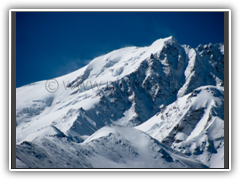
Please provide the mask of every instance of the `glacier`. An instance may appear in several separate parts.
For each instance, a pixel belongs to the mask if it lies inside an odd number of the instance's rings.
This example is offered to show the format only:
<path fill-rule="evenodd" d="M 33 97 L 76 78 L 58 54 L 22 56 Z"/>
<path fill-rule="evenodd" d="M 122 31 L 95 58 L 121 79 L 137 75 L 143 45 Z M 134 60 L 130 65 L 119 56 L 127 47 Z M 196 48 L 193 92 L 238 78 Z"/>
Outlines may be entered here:
<path fill-rule="evenodd" d="M 220 43 L 216 44 L 200 45 L 196 48 L 179 44 L 177 40 L 171 36 L 163 39 L 156 40 L 152 45 L 144 47 L 125 47 L 95 58 L 84 67 L 71 73 L 54 79 L 58 86 L 55 92 L 48 92 L 49 80 L 40 81 L 17 88 L 16 93 L 16 161 L 18 168 L 224 168 L 224 44 Z"/>

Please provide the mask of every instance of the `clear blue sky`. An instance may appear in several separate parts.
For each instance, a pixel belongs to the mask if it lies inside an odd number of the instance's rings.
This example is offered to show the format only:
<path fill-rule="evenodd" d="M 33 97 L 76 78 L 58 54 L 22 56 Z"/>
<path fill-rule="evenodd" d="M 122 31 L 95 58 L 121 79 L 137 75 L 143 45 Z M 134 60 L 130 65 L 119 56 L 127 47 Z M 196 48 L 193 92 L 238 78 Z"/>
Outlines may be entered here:
<path fill-rule="evenodd" d="M 86 65 L 88 61 L 98 56 L 126 46 L 146 46 L 158 39 L 167 37 L 171 35 L 177 39 L 180 44 L 187 44 L 193 47 L 197 47 L 200 43 L 203 44 L 224 42 L 224 12 L 128 12 L 17 12 L 16 19 L 17 34 L 16 45 L 17 52 L 16 57 L 17 72 L 16 73 L 16 86 L 19 87 L 34 82 L 54 78 L 69 73 Z"/>

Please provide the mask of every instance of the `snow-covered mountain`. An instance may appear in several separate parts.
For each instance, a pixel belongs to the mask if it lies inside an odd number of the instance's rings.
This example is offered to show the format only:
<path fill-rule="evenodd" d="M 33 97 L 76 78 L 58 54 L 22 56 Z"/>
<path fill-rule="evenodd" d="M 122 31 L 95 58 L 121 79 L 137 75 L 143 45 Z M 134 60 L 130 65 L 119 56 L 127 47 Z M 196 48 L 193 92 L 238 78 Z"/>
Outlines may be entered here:
<path fill-rule="evenodd" d="M 224 117 L 224 91 L 213 86 L 204 86 L 194 90 L 193 92 L 178 99 L 173 103 L 169 105 L 147 121 L 136 128 L 145 132 L 159 141 L 187 155 L 192 156 L 211 167 L 222 167 L 224 163 L 223 161 L 224 157 Z"/>
<path fill-rule="evenodd" d="M 61 167 L 72 168 L 138 168 L 142 167 L 149 168 L 190 168 L 223 167 L 224 145 L 224 44 L 216 44 L 200 45 L 195 49 L 186 45 L 181 45 L 172 37 L 156 40 L 150 47 L 128 47 L 113 51 L 105 55 L 95 58 L 86 66 L 72 73 L 56 78 L 51 81 L 41 81 L 21 87 L 16 90 L 17 95 L 16 106 L 17 115 L 16 120 L 17 161 L 20 167 L 40 168 L 57 168 Z M 52 93 L 48 90 L 55 89 Z"/>

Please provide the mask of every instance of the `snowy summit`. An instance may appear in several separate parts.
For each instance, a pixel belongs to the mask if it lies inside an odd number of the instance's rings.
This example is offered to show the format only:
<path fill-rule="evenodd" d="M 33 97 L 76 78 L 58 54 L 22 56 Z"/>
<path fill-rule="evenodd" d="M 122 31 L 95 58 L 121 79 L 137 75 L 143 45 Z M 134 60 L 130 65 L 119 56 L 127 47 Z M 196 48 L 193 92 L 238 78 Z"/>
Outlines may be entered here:
<path fill-rule="evenodd" d="M 33 83 L 16 89 L 16 142 L 16 160 L 18 168 L 224 168 L 224 44 L 216 44 L 200 45 L 196 48 L 179 44 L 177 40 L 172 37 L 156 40 L 149 47 L 126 47 L 95 58 L 86 66 L 69 74 L 49 80 Z"/>

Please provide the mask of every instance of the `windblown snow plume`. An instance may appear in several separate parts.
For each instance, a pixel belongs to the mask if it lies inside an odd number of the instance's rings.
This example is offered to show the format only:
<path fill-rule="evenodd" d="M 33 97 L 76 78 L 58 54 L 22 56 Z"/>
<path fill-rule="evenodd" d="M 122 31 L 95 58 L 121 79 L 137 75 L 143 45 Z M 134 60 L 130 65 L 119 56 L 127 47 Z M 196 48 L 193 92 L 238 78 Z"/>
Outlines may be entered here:
<path fill-rule="evenodd" d="M 200 45 L 195 49 L 186 45 L 181 45 L 172 37 L 156 40 L 150 47 L 128 47 L 113 51 L 105 55 L 95 58 L 86 66 L 74 72 L 51 80 L 41 81 L 17 88 L 16 93 L 16 142 L 16 160 L 18 168 L 224 168 L 224 44 L 216 44 Z"/>

